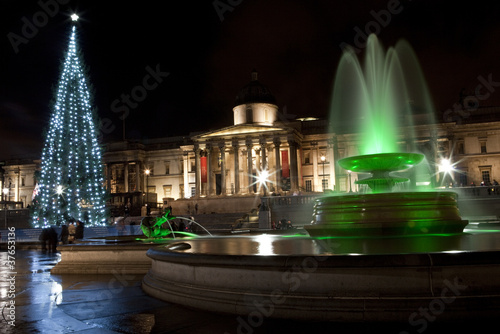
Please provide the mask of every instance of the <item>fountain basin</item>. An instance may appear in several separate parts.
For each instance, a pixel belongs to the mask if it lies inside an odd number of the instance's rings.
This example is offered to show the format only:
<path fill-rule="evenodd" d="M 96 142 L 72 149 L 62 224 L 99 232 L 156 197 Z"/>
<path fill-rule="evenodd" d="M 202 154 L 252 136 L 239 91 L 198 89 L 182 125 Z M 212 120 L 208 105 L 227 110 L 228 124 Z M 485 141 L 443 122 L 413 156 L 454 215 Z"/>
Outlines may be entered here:
<path fill-rule="evenodd" d="M 466 233 L 444 236 L 384 237 L 372 238 L 322 238 L 296 237 L 288 238 L 277 236 L 203 238 L 176 242 L 167 246 L 151 248 L 147 254 L 152 260 L 152 267 L 143 280 L 143 288 L 146 293 L 163 300 L 202 310 L 240 315 L 246 317 L 265 317 L 319 321 L 361 322 L 366 321 L 390 321 L 407 322 L 410 315 L 439 300 L 447 310 L 439 315 L 439 320 L 476 319 L 496 316 L 500 310 L 500 281 L 491 278 L 500 276 L 500 233 L 481 234 Z"/>
<path fill-rule="evenodd" d="M 461 219 L 457 204 L 457 193 L 443 191 L 441 192 L 410 192 L 344 195 L 336 196 L 327 196 L 317 199 L 314 207 L 313 224 L 304 226 L 311 236 L 358 236 L 403 235 L 420 234 L 461 233 L 468 222 Z"/>
<path fill-rule="evenodd" d="M 371 173 L 375 171 L 384 171 L 388 172 L 402 170 L 410 168 L 418 164 L 423 160 L 424 156 L 418 153 L 406 153 L 402 152 L 400 153 L 383 153 L 355 156 L 344 158 L 338 161 L 340 166 L 345 169 L 360 173 Z"/>
<path fill-rule="evenodd" d="M 355 184 L 367 184 L 374 193 L 390 192 L 395 184 L 407 181 L 409 179 L 391 175 L 391 172 L 404 170 L 412 167 L 420 163 L 423 159 L 424 155 L 416 153 L 407 153 L 402 152 L 398 153 L 383 153 L 355 156 L 344 158 L 338 161 L 339 165 L 343 168 L 350 171 L 361 173 L 372 173 L 371 177 L 356 181 Z"/>

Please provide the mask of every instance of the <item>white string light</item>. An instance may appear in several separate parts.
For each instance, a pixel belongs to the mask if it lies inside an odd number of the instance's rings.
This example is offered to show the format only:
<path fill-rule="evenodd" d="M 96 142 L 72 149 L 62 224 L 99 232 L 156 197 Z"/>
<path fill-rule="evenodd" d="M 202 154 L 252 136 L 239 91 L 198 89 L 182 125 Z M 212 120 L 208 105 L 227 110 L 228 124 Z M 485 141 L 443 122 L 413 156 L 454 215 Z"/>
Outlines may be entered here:
<path fill-rule="evenodd" d="M 41 227 L 55 224 L 69 218 L 83 221 L 90 225 L 102 225 L 105 220 L 105 196 L 103 170 L 101 159 L 101 149 L 97 141 L 95 128 L 95 122 L 90 101 L 90 95 L 76 43 L 76 28 L 73 24 L 68 48 L 57 90 L 55 102 L 45 143 L 42 154 L 42 163 L 39 184 L 39 192 L 35 199 L 35 208 L 33 216 L 33 222 L 36 227 Z M 75 21 L 79 18 L 75 13 L 71 18 Z M 64 196 L 61 195 L 64 188 Z"/>

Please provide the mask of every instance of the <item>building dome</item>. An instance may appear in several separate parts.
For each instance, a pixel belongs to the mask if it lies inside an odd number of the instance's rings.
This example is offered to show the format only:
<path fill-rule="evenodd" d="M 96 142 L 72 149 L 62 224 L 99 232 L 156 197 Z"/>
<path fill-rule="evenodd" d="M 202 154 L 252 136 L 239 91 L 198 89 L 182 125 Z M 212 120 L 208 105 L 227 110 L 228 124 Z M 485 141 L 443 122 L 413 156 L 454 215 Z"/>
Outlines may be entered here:
<path fill-rule="evenodd" d="M 254 69 L 252 73 L 252 81 L 242 89 L 241 89 L 236 98 L 235 105 L 233 108 L 234 118 L 234 125 L 249 124 L 271 126 L 277 119 L 278 108 L 274 97 L 268 88 L 260 83 L 257 79 L 257 73 Z"/>
<path fill-rule="evenodd" d="M 235 106 L 252 103 L 267 103 L 276 104 L 276 100 L 268 88 L 259 82 L 257 78 L 258 74 L 256 70 L 252 70 L 252 79 L 247 85 L 243 87 L 237 95 L 235 102 Z"/>

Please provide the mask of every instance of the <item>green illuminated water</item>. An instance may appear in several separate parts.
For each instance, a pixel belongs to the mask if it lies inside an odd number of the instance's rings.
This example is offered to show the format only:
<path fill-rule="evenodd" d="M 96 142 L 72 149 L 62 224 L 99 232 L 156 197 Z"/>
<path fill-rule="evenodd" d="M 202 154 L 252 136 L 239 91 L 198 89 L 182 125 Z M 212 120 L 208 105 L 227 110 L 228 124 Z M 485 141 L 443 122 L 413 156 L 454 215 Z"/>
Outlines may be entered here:
<path fill-rule="evenodd" d="M 398 41 L 395 46 L 385 50 L 375 35 L 371 34 L 368 39 L 362 65 L 354 51 L 346 51 L 342 56 L 336 72 L 330 115 L 333 132 L 354 131 L 360 134 L 358 152 L 345 152 L 351 155 L 360 155 L 399 152 L 415 152 L 416 148 L 413 142 L 414 135 L 410 132 L 414 116 L 418 114 L 427 123 L 433 123 L 434 108 L 419 63 L 411 46 L 404 40 Z"/>

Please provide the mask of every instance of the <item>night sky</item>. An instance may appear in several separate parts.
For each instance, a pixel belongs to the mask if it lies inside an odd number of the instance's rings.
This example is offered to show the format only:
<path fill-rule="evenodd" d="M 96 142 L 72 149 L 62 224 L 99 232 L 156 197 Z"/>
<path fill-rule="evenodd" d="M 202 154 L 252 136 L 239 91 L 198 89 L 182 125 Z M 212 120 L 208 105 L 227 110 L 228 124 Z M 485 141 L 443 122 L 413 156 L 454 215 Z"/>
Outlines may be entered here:
<path fill-rule="evenodd" d="M 458 101 L 460 90 L 473 95 L 481 77 L 490 81 L 490 97 L 481 101 L 483 106 L 500 105 L 500 3 L 489 1 L 365 1 L 297 0 L 141 1 L 128 5 L 121 1 L 96 1 L 44 0 L 39 1 L 1 0 L 0 5 L 1 48 L 0 101 L 0 160 L 40 156 L 44 130 L 48 125 L 53 87 L 57 85 L 62 60 L 65 54 L 71 25 L 69 15 L 76 11 L 80 17 L 78 24 L 80 44 L 94 90 L 94 103 L 98 114 L 106 123 L 102 142 L 122 139 L 123 96 L 144 87 L 144 79 L 151 71 L 161 73 L 158 82 L 148 81 L 150 89 L 141 101 L 131 104 L 126 120 L 127 138 L 136 139 L 183 135 L 232 125 L 232 108 L 237 92 L 249 82 L 252 69 L 259 71 L 259 80 L 268 87 L 276 97 L 279 108 L 299 117 L 310 116 L 327 117 L 335 71 L 342 52 L 341 43 L 354 44 L 358 29 L 364 31 L 367 24 L 378 27 L 378 37 L 387 48 L 401 38 L 408 39 L 419 59 L 437 110 L 444 111 Z M 39 27 L 25 42 L 13 47 L 12 36 L 23 37 L 23 25 L 37 21 Z M 43 3 L 50 4 L 47 14 L 43 14 Z"/>

